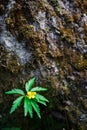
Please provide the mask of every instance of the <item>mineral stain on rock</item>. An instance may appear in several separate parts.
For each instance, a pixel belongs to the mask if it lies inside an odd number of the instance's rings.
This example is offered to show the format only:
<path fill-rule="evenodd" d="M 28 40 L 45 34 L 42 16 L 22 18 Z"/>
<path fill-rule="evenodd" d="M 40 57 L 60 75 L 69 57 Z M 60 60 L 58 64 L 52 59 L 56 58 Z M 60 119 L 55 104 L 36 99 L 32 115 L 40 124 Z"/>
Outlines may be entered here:
<path fill-rule="evenodd" d="M 55 110 L 60 115 L 64 113 L 63 122 L 68 122 L 67 130 L 73 129 L 86 130 L 87 128 L 87 104 L 86 106 L 87 98 L 87 88 L 86 90 L 87 84 L 87 0 L 78 0 L 74 1 L 70 0 L 36 0 L 38 1 L 32 0 L 1 0 L 0 3 L 0 78 L 0 90 L 1 94 L 0 99 L 0 104 L 9 107 L 10 104 L 6 105 L 6 101 L 11 101 L 10 97 L 7 98 L 4 93 L 6 91 L 17 86 L 23 87 L 24 83 L 32 77 L 35 76 L 36 78 L 36 84 L 48 87 L 48 91 L 47 95 L 50 101 L 47 109 L 41 108 L 44 109 L 43 114 L 47 112 L 50 119 L 50 114 L 55 118 Z M 51 113 L 54 113 L 53 116 Z M 56 127 L 53 129 L 56 130 Z"/>

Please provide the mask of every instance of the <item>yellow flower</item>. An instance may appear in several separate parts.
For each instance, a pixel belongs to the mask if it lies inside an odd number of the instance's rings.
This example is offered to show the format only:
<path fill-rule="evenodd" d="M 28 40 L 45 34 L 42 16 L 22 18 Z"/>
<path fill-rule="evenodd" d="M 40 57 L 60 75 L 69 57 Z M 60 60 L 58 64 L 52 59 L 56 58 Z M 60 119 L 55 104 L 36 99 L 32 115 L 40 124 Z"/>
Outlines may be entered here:
<path fill-rule="evenodd" d="M 27 92 L 27 97 L 30 98 L 28 99 L 35 98 L 36 92 Z"/>

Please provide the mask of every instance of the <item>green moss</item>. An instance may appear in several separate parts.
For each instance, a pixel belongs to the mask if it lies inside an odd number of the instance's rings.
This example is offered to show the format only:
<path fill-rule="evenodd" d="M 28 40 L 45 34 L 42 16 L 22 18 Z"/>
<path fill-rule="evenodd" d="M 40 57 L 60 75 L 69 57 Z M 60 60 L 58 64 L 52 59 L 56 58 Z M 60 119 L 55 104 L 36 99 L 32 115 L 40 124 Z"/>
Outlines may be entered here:
<path fill-rule="evenodd" d="M 17 60 L 17 57 L 13 55 L 10 56 L 9 54 L 7 57 L 7 61 L 6 64 L 8 65 L 6 65 L 9 70 L 13 73 L 18 73 L 20 70 L 20 65 Z"/>
<path fill-rule="evenodd" d="M 79 70 L 87 69 L 87 60 L 85 59 L 84 59 L 83 55 L 81 55 L 78 60 L 77 62 L 77 66 Z"/>
<path fill-rule="evenodd" d="M 74 44 L 74 40 L 75 38 L 73 35 L 73 33 L 71 29 L 61 28 L 60 27 L 60 31 L 62 35 L 61 37 L 69 42 Z"/>
<path fill-rule="evenodd" d="M 28 40 L 28 39 L 33 38 L 31 39 L 36 39 L 37 37 L 37 33 L 35 33 L 34 28 L 32 25 L 27 24 L 23 24 L 23 25 L 19 27 L 19 34 L 22 34 L 24 38 Z"/>

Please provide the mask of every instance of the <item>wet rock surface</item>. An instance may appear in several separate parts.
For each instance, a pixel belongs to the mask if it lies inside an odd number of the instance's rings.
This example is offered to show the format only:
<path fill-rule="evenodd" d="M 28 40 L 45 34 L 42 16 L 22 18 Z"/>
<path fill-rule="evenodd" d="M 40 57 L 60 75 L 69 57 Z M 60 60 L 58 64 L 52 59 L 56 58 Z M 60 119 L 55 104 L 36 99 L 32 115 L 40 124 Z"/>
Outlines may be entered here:
<path fill-rule="evenodd" d="M 36 84 L 48 87 L 49 91 L 47 95 L 50 101 L 48 108 L 48 112 L 50 110 L 54 118 L 60 118 L 61 113 L 66 113 L 62 116 L 63 120 L 67 118 L 72 123 L 72 128 L 70 123 L 68 130 L 72 129 L 86 130 L 87 128 L 87 68 L 87 1 L 85 0 L 80 1 L 80 0 L 73 1 L 71 0 L 36 0 L 38 1 L 32 0 L 6 0 L 0 2 L 0 78 L 0 93 L 1 91 L 0 102 L 1 104 L 5 105 L 4 102 L 10 100 L 9 97 L 6 99 L 4 92 L 16 86 L 20 86 L 23 87 L 24 83 L 32 77 L 35 76 L 36 78 Z"/>

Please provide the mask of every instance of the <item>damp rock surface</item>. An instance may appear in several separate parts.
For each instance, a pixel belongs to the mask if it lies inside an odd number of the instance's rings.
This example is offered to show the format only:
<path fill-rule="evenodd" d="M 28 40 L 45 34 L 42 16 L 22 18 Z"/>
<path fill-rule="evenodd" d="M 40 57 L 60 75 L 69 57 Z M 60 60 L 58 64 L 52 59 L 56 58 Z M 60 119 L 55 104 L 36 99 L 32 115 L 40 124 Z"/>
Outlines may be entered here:
<path fill-rule="evenodd" d="M 72 129 L 87 130 L 87 104 L 86 106 L 87 100 L 87 0 L 75 0 L 77 1 L 69 0 L 12 0 L 1 0 L 0 3 L 0 78 L 0 90 L 1 94 L 0 99 L 0 104 L 6 105 L 3 102 L 11 100 L 6 98 L 4 92 L 18 86 L 24 88 L 24 83 L 28 80 L 34 76 L 36 77 L 36 82 L 39 86 L 43 86 L 48 87 L 48 91 L 46 95 L 49 97 L 50 103 L 47 110 L 52 112 L 54 117 L 56 112 L 66 113 L 68 119 L 70 123 L 68 130 Z M 67 117 L 62 117 L 64 119 Z M 72 127 L 70 126 L 72 122 Z M 56 116 L 57 118 L 60 116 Z"/>

